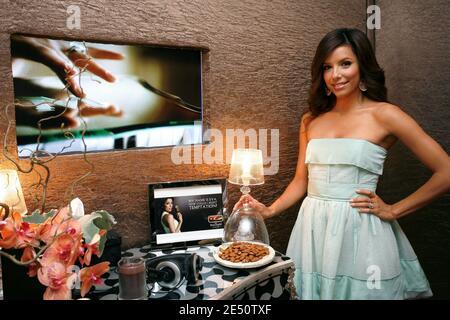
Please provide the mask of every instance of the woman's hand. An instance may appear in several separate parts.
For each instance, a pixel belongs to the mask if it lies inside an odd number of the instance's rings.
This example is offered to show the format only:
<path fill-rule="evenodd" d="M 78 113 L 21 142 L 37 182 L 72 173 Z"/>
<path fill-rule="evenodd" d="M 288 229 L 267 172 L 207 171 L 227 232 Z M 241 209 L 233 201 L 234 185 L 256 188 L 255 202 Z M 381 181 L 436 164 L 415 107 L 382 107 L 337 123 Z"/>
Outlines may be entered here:
<path fill-rule="evenodd" d="M 35 38 L 17 35 L 11 36 L 11 50 L 13 58 L 23 58 L 41 63 L 49 67 L 61 80 L 64 84 L 68 85 L 68 89 L 75 95 L 79 97 L 86 97 L 76 78 L 78 71 L 75 67 L 87 70 L 109 82 L 114 82 L 116 77 L 92 59 L 96 58 L 98 59 L 121 60 L 125 57 L 120 53 L 107 50 L 92 48 L 87 48 L 82 44 L 72 45 L 70 48 L 65 41 Z"/>
<path fill-rule="evenodd" d="M 235 205 L 233 209 L 233 211 L 234 211 L 241 207 L 246 203 L 251 207 L 259 211 L 264 220 L 265 219 L 270 218 L 272 215 L 271 209 L 249 195 L 243 195 Z"/>
<path fill-rule="evenodd" d="M 181 212 L 177 212 L 177 218 L 180 224 L 183 222 L 183 218 Z"/>
<path fill-rule="evenodd" d="M 356 193 L 368 196 L 366 197 L 359 197 L 355 198 L 350 201 L 352 208 L 358 208 L 359 213 L 368 213 L 373 214 L 378 217 L 382 220 L 387 221 L 393 221 L 397 219 L 397 218 L 392 209 L 392 205 L 387 204 L 377 195 L 372 191 L 364 189 L 356 190 Z"/>
<path fill-rule="evenodd" d="M 11 50 L 14 64 L 14 58 L 22 58 L 44 64 L 52 70 L 74 95 L 81 99 L 86 97 L 79 83 L 78 75 L 81 69 L 86 69 L 109 82 L 115 82 L 115 76 L 96 62 L 94 58 L 100 59 L 121 60 L 125 57 L 120 53 L 107 50 L 92 48 L 86 48 L 83 44 L 75 42 L 68 43 L 65 41 L 35 38 L 17 35 L 12 35 L 11 40 Z M 62 97 L 55 96 L 55 100 L 48 103 L 44 102 L 15 104 L 18 109 L 18 125 L 25 125 L 38 128 L 39 124 L 42 129 L 59 129 L 62 125 L 66 128 L 75 128 L 79 126 L 78 115 L 89 117 L 100 115 L 106 116 L 119 117 L 123 116 L 123 111 L 114 105 L 95 102 L 89 99 L 68 100 L 65 93 Z M 42 86 L 31 79 L 23 79 L 19 77 L 14 77 L 15 95 L 34 96 L 38 97 L 45 96 L 53 96 L 55 92 Z M 37 107 L 50 105 L 49 110 L 43 110 Z M 78 105 L 74 106 L 69 101 L 76 101 Z"/>
<path fill-rule="evenodd" d="M 80 127 L 79 115 L 86 117 L 90 117 L 98 115 L 102 115 L 114 117 L 119 117 L 123 115 L 123 111 L 113 105 L 97 106 L 90 104 L 90 100 L 85 99 L 77 101 L 78 107 L 69 107 L 69 103 L 62 101 L 58 104 L 51 102 L 47 103 L 44 101 L 33 104 L 29 101 L 16 99 L 15 102 L 17 124 L 39 128 L 39 123 L 41 129 L 58 129 L 62 127 L 66 129 Z M 65 102 L 67 106 L 64 105 Z"/>

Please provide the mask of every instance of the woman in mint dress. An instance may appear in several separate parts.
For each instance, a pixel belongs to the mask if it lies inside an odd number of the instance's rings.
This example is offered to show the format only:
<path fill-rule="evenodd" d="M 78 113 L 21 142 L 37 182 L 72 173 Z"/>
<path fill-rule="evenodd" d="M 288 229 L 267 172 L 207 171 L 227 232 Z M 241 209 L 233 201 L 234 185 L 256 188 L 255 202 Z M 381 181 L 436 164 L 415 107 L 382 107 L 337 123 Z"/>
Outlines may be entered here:
<path fill-rule="evenodd" d="M 161 220 L 161 224 L 165 233 L 177 233 L 181 232 L 181 227 L 183 223 L 183 219 L 180 211 L 179 213 L 178 206 L 174 206 L 178 209 L 176 210 L 177 214 L 177 219 L 174 217 L 173 212 L 174 202 L 173 204 L 174 199 L 172 198 L 166 198 L 163 204 L 163 212 L 162 212 L 160 220 Z"/>
<path fill-rule="evenodd" d="M 284 211 L 306 195 L 303 201 L 288 244 L 287 253 L 295 262 L 295 283 L 299 299 L 413 299 L 433 296 L 428 281 L 408 240 L 398 224 L 398 219 L 417 210 L 446 192 L 450 189 L 450 158 L 438 143 L 425 133 L 415 121 L 398 107 L 387 102 L 384 73 L 378 64 L 369 41 L 364 33 L 356 29 L 337 29 L 327 34 L 319 44 L 312 65 L 312 82 L 309 99 L 309 111 L 302 117 L 299 136 L 299 155 L 295 177 L 283 193 L 271 206 L 267 207 L 248 195 L 241 198 L 235 208 L 246 202 L 260 211 L 264 218 L 272 217 Z M 401 140 L 433 173 L 432 177 L 414 193 L 394 204 L 386 204 L 375 192 L 388 150 L 397 140 Z"/>

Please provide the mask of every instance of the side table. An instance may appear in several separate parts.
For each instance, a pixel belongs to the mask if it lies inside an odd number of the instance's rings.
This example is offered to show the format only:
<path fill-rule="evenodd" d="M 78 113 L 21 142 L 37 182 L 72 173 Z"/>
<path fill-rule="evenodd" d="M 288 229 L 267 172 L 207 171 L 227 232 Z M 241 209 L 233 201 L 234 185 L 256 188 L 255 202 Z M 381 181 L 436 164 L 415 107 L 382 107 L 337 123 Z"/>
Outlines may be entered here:
<path fill-rule="evenodd" d="M 184 250 L 162 250 L 152 251 L 148 245 L 141 248 L 134 248 L 123 252 L 121 256 L 134 257 L 141 257 L 148 259 L 159 256 L 180 253 L 195 253 L 203 258 L 203 267 L 200 272 L 199 279 L 196 283 L 188 285 L 186 279 L 175 289 L 161 288 L 156 282 L 149 291 L 148 300 L 164 300 L 168 299 L 177 300 L 256 300 L 291 299 L 295 298 L 295 288 L 293 284 L 294 264 L 290 258 L 277 252 L 273 261 L 269 264 L 260 268 L 248 269 L 234 269 L 222 266 L 214 261 L 213 254 L 214 246 L 203 246 L 189 247 Z M 105 279 L 104 284 L 97 286 L 87 296 L 92 299 L 109 300 L 117 300 L 119 291 L 118 275 L 114 266 L 110 271 Z"/>

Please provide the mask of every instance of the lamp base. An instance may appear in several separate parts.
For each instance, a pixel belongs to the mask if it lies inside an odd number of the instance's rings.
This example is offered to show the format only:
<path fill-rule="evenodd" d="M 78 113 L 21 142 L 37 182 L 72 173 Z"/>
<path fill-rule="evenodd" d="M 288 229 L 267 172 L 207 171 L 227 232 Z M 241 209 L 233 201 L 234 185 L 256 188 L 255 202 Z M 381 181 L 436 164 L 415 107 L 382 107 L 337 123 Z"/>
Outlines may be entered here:
<path fill-rule="evenodd" d="M 244 195 L 245 195 L 249 194 L 251 190 L 249 186 L 245 185 L 243 185 L 240 189 L 241 193 Z"/>

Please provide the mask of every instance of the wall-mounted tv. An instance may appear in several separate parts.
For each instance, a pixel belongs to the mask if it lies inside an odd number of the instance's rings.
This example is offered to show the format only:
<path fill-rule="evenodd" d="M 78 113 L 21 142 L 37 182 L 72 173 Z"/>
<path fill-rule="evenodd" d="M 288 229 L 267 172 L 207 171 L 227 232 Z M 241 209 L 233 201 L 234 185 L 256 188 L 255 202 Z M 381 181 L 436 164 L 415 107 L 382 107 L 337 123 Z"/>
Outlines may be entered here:
<path fill-rule="evenodd" d="M 69 41 L 20 35 L 11 35 L 11 48 L 18 152 L 20 157 L 26 157 L 39 149 L 43 154 L 70 153 L 83 152 L 86 144 L 86 152 L 169 146 L 202 143 L 202 49 L 157 47 L 145 45 L 124 45 L 76 41 Z"/>

